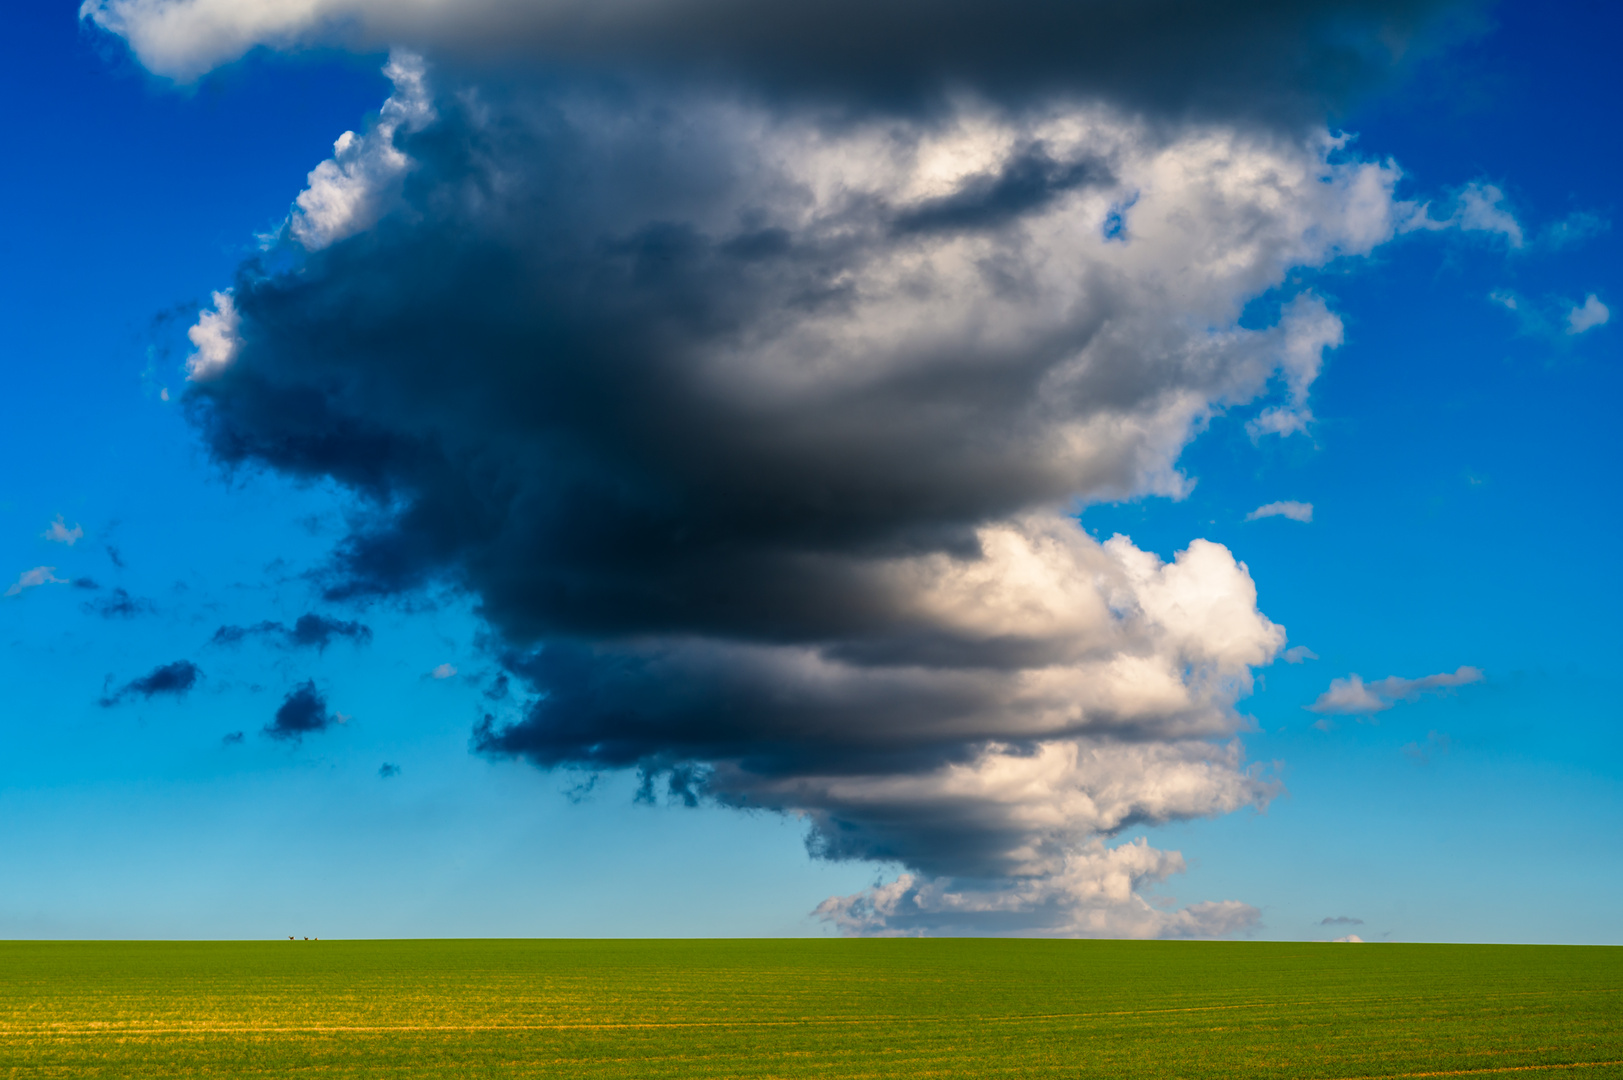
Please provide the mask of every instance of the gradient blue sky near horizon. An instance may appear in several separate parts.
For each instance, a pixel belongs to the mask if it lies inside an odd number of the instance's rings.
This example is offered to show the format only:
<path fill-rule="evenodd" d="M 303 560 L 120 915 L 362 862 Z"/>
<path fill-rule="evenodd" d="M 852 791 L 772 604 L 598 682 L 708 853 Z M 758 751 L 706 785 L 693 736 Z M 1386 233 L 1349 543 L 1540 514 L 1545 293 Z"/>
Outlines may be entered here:
<path fill-rule="evenodd" d="M 898 874 L 975 877 L 932 849 L 875 845 L 843 860 L 808 854 L 808 823 L 834 803 L 772 804 L 754 787 L 712 788 L 685 806 L 680 754 L 640 758 L 672 780 L 641 799 L 637 768 L 592 768 L 588 749 L 558 769 L 478 748 L 477 726 L 502 675 L 537 680 L 479 606 L 498 603 L 451 572 L 377 595 L 326 594 L 333 554 L 373 511 L 336 479 L 312 480 L 251 460 L 223 465 L 189 397 L 187 332 L 252 261 L 272 259 L 291 204 L 343 131 L 366 132 L 392 89 L 377 42 L 209 56 L 179 78 L 66 4 L 29 2 L 0 46 L 13 150 L 4 277 L 7 476 L 0 498 L 4 708 L 0 715 L 0 938 L 829 935 L 842 928 L 1052 932 L 1057 924 L 888 923 L 872 912 Z M 1435 227 L 1402 229 L 1368 251 L 1288 267 L 1281 283 L 1247 294 L 1240 327 L 1268 328 L 1303 289 L 1322 299 L 1344 328 L 1308 392 L 1305 431 L 1258 437 L 1259 397 L 1220 403 L 1177 455 L 1187 492 L 1090 499 L 1078 519 L 1100 541 L 1119 533 L 1168 562 L 1200 538 L 1226 546 L 1256 583 L 1256 607 L 1289 636 L 1232 706 L 1249 776 L 1272 784 L 1265 808 L 1139 815 L 1068 841 L 1181 852 L 1186 868 L 1133 880 L 1156 913 L 1233 900 L 1252 912 L 1228 922 L 1094 922 L 1281 939 L 1623 943 L 1623 720 L 1615 696 L 1621 578 L 1611 555 L 1618 522 L 1619 266 L 1616 48 L 1623 18 L 1607 4 L 1478 5 L 1394 76 L 1318 122 L 1348 138 L 1335 156 L 1401 170 L 1395 198 L 1430 204 Z M 310 614 L 367 629 L 302 644 L 290 628 Z M 199 673 L 183 694 L 137 682 L 183 660 Z M 307 682 L 320 702 L 308 733 L 288 711 Z M 861 896 L 846 921 L 812 914 L 825 897 Z M 1036 872 L 1002 872 L 1003 887 L 1018 893 Z"/>

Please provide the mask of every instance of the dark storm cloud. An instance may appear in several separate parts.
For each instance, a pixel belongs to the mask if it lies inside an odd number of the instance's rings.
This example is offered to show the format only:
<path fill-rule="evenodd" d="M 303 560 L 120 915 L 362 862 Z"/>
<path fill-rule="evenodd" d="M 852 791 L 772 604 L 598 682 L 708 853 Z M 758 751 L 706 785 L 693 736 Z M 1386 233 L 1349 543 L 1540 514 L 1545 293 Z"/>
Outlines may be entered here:
<path fill-rule="evenodd" d="M 346 621 L 314 613 L 306 613 L 298 618 L 291 628 L 280 622 L 267 620 L 250 626 L 221 625 L 211 638 L 211 643 L 217 645 L 235 645 L 251 637 L 265 637 L 287 647 L 312 647 L 322 651 L 337 638 L 346 638 L 358 645 L 369 643 L 373 637 L 370 627 L 356 621 Z"/>
<path fill-rule="evenodd" d="M 115 692 L 103 697 L 99 703 L 105 707 L 114 705 L 130 697 L 139 697 L 147 699 L 160 695 L 182 697 L 195 686 L 202 677 L 202 671 L 193 663 L 183 659 L 157 667 L 147 674 L 125 684 Z"/>
<path fill-rule="evenodd" d="M 266 735 L 276 739 L 298 741 L 305 735 L 319 732 L 340 721 L 340 717 L 329 712 L 326 698 L 317 688 L 312 680 L 307 680 L 290 691 L 276 712 L 273 721 L 263 729 Z"/>
<path fill-rule="evenodd" d="M 1382 79 L 1450 9 L 1472 10 L 1480 5 L 1421 0 L 1013 0 L 997 4 L 981 0 L 830 0 L 817 4 L 747 0 L 694 0 L 585 6 L 524 0 L 445 0 L 405 6 L 376 0 L 337 0 L 305 13 L 247 3 L 206 13 L 186 1 L 94 0 L 86 16 L 126 36 L 149 67 L 184 79 L 240 54 L 251 46 L 335 43 L 371 48 L 403 45 L 444 61 L 476 67 L 532 65 L 538 60 L 568 67 L 663 73 L 682 80 L 739 81 L 777 93 L 851 103 L 914 104 L 946 88 L 969 87 L 1005 101 L 1055 93 L 1102 97 L 1126 107 L 1177 114 L 1306 116 L 1319 113 Z"/>
<path fill-rule="evenodd" d="M 986 929 L 1222 933 L 1256 916 L 1244 904 L 1165 911 L 1119 896 L 1182 869 L 1176 853 L 1102 841 L 1126 829 L 1265 805 L 1279 785 L 1244 763 L 1236 702 L 1286 639 L 1258 610 L 1250 575 L 1225 547 L 1196 540 L 1170 565 L 1126 541 L 1090 538 L 1071 516 L 1085 502 L 1186 490 L 1177 454 L 1208 418 L 1270 394 L 1267 431 L 1306 430 L 1309 385 L 1342 327 L 1317 296 L 1285 296 L 1276 325 L 1240 327 L 1245 306 L 1303 268 L 1366 253 L 1396 232 L 1395 168 L 1359 161 L 1308 120 L 1383 73 L 1441 5 L 1374 1 L 1208 4 L 1184 0 L 828 5 L 699 0 L 586 9 L 537 3 L 327 4 L 354 17 L 309 27 L 287 6 L 225 5 L 206 26 L 185 1 L 106 2 L 91 14 L 122 27 L 151 66 L 185 75 L 250 46 L 317 41 L 330 26 L 427 52 L 390 61 L 396 92 L 373 124 L 313 171 L 277 247 L 247 263 L 194 329 L 186 409 L 219 464 L 341 485 L 356 499 L 324 584 L 331 600 L 448 585 L 475 597 L 501 663 L 473 749 L 553 769 L 637 771 L 640 797 L 796 812 L 817 855 L 896 862 L 930 878 L 833 904 L 824 917 L 857 929 L 924 927 L 968 895 Z M 217 644 L 260 636 L 289 647 L 367 640 L 367 627 L 316 616 L 219 629 Z M 340 721 L 311 680 L 292 689 L 265 732 L 291 741 Z"/>
<path fill-rule="evenodd" d="M 505 664 L 472 742 L 478 752 L 553 768 L 638 770 L 644 796 L 801 812 L 819 855 L 894 860 L 931 874 L 1042 874 L 1064 862 L 1064 836 L 1032 836 L 1032 817 L 976 786 L 992 773 L 1037 769 L 1023 799 L 1089 793 L 1058 834 L 1088 836 L 1264 803 L 1277 789 L 1212 740 L 1241 728 L 1231 703 L 1284 640 L 1257 612 L 1250 580 L 1225 549 L 1209 544 L 1170 569 L 1136 549 L 1099 545 L 1060 512 L 1072 501 L 1176 488 L 1171 461 L 1213 403 L 1251 401 L 1290 349 L 1315 359 L 1340 328 L 1316 301 L 1289 306 L 1280 327 L 1250 332 L 1224 323 L 1293 264 L 1369 247 L 1389 225 L 1363 223 L 1381 168 L 1336 172 L 1313 145 L 1188 139 L 1109 112 L 958 113 L 921 127 L 754 105 L 656 84 L 426 86 L 411 69 L 395 70 L 400 96 L 302 202 L 290 228 L 311 250 L 273 252 L 296 269 L 249 262 L 211 323 L 228 334 L 189 387 L 186 406 L 219 463 L 343 484 L 360 500 L 327 579 L 333 599 L 450 583 L 475 595 Z M 310 682 L 291 694 L 268 732 L 289 739 L 333 720 Z M 262 634 L 292 644 L 299 626 L 221 627 L 217 643 Z M 1213 595 L 1234 602 L 1193 628 L 1166 621 Z M 1277 184 L 1257 198 L 1215 182 L 1226 168 Z M 1109 215 L 1132 218 L 1131 240 L 1104 240 Z M 321 622 L 300 639 L 320 645 L 343 631 Z M 937 162 L 967 155 L 975 166 L 940 176 Z M 1034 578 L 1032 596 L 998 591 Z"/>

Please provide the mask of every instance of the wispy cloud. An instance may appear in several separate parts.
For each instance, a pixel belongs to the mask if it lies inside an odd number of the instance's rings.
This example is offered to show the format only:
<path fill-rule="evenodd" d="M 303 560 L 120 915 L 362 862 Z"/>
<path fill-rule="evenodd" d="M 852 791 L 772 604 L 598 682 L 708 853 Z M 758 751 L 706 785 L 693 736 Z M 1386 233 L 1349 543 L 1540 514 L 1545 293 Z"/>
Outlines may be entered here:
<path fill-rule="evenodd" d="M 368 644 L 373 636 L 370 627 L 355 621 L 346 621 L 314 613 L 307 613 L 299 617 L 291 627 L 280 622 L 267 620 L 250 626 L 221 625 L 211 638 L 211 645 L 235 645 L 251 637 L 267 637 L 288 648 L 314 648 L 321 652 L 337 638 L 346 638 L 358 645 Z"/>
<path fill-rule="evenodd" d="M 1288 648 L 1283 654 L 1283 659 L 1290 664 L 1299 664 L 1309 660 L 1316 660 L 1320 657 L 1304 644 Z"/>
<path fill-rule="evenodd" d="M 1456 230 L 1464 232 L 1479 232 L 1502 238 L 1514 250 L 1524 245 L 1524 230 L 1509 207 L 1505 193 L 1494 184 L 1478 181 L 1465 184 L 1443 203 L 1447 213 L 1441 217 L 1433 217 L 1431 204 L 1410 204 L 1413 212 L 1397 226 L 1402 232 Z"/>
<path fill-rule="evenodd" d="M 1609 322 L 1610 308 L 1591 292 L 1580 302 L 1554 297 L 1530 298 L 1502 288 L 1489 294 L 1490 300 L 1512 314 L 1517 320 L 1519 332 L 1524 335 L 1557 340 L 1574 338 Z"/>
<path fill-rule="evenodd" d="M 67 579 L 55 577 L 56 566 L 39 566 L 32 569 L 22 572 L 16 582 L 6 589 L 4 595 L 8 597 L 17 596 L 25 590 L 48 584 L 68 584 Z"/>
<path fill-rule="evenodd" d="M 1272 517 L 1284 517 L 1291 520 L 1310 524 L 1313 516 L 1313 504 L 1296 501 L 1278 501 L 1261 506 L 1246 515 L 1245 521 L 1252 521 Z"/>
<path fill-rule="evenodd" d="M 1326 917 L 1320 921 L 1319 925 L 1326 926 L 1363 925 L 1364 919 L 1342 915 L 1344 916 L 1338 916 Z"/>
<path fill-rule="evenodd" d="M 1436 674 L 1414 679 L 1407 679 L 1394 676 L 1366 684 L 1357 673 L 1332 680 L 1330 687 L 1307 709 L 1322 715 L 1371 715 L 1388 710 L 1400 702 L 1413 702 L 1424 694 L 1444 692 L 1457 687 L 1483 681 L 1484 673 L 1475 667 L 1462 666 L 1454 672 Z"/>
<path fill-rule="evenodd" d="M 1421 766 L 1429 764 L 1436 758 L 1445 755 L 1451 750 L 1452 742 L 1448 735 L 1433 730 L 1429 732 L 1424 742 L 1410 742 L 1402 747 L 1403 755 Z"/>
<path fill-rule="evenodd" d="M 87 602 L 82 606 L 86 612 L 96 614 L 108 619 L 121 618 L 132 618 L 138 615 L 152 613 L 156 606 L 148 599 L 132 595 L 122 587 L 116 587 L 107 595 Z M 89 581 L 89 579 L 80 579 L 73 584 L 81 587 L 92 589 L 96 587 L 94 582 L 81 586 L 80 581 Z"/>
<path fill-rule="evenodd" d="M 67 527 L 63 515 L 59 514 L 49 526 L 41 535 L 44 539 L 65 544 L 71 546 L 84 536 L 84 531 L 78 523 L 74 524 L 71 529 Z"/>

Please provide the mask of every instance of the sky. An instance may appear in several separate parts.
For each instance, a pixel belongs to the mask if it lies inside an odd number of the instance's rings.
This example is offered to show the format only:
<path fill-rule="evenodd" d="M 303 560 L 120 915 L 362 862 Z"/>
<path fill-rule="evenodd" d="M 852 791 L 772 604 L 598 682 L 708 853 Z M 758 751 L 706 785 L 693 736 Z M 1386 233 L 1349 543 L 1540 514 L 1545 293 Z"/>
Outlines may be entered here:
<path fill-rule="evenodd" d="M 958 5 L 926 17 L 901 0 L 802 7 L 694 0 L 585 9 L 547 3 L 354 0 L 40 0 L 15 11 L 0 70 L 15 155 L 0 277 L 8 419 L 0 429 L 0 681 L 0 938 L 156 938 L 957 934 L 1623 943 L 1623 747 L 1616 684 L 1619 369 L 1615 12 L 1609 5 L 1366 0 Z"/>

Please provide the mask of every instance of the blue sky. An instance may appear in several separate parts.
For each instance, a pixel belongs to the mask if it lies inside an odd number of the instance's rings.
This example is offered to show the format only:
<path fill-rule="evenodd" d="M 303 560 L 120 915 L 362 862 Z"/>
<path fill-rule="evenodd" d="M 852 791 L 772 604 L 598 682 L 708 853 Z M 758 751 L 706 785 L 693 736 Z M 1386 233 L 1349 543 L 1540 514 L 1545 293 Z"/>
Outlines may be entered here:
<path fill-rule="evenodd" d="M 34 3 L 1 45 L 15 163 L 0 179 L 13 212 L 4 261 L 7 480 L 0 494 L 0 575 L 21 587 L 0 601 L 7 695 L 0 760 L 0 937 L 147 937 L 825 934 L 844 931 L 1214 933 L 1267 937 L 1618 943 L 1623 821 L 1615 560 L 1619 329 L 1595 313 L 1622 303 L 1612 120 L 1618 16 L 1603 4 L 1496 4 L 1430 39 L 1391 78 L 1309 118 L 1196 118 L 1212 130 L 1324 125 L 1351 138 L 1327 160 L 1401 170 L 1392 199 L 1428 204 L 1433 229 L 1395 226 L 1379 242 L 1282 263 L 1279 279 L 1221 294 L 1244 307 L 1234 329 L 1266 336 L 1302 294 L 1322 298 L 1344 335 L 1299 401 L 1277 373 L 1266 389 L 1224 399 L 1169 451 L 1192 486 L 1178 498 L 1141 479 L 1077 487 L 1068 508 L 1100 542 L 1118 533 L 1169 563 L 1199 538 L 1223 545 L 1256 582 L 1255 607 L 1315 659 L 1245 661 L 1254 689 L 1195 703 L 1219 716 L 1200 745 L 1244 747 L 1232 784 L 1266 784 L 1202 810 L 1135 810 L 1117 822 L 1042 833 L 1065 868 L 962 855 L 996 831 L 963 806 L 963 834 L 884 830 L 834 795 L 783 795 L 783 776 L 811 785 L 821 735 L 794 742 L 744 708 L 725 752 L 689 734 L 609 760 L 617 716 L 700 695 L 701 674 L 647 662 L 649 633 L 752 657 L 812 631 L 716 614 L 637 614 L 613 630 L 518 596 L 483 548 L 374 589 L 342 587 L 375 572 L 333 560 L 388 511 L 332 464 L 302 472 L 273 449 L 232 459 L 207 415 L 230 416 L 241 438 L 280 438 L 245 383 L 188 378 L 189 329 L 233 281 L 248 307 L 238 368 L 291 380 L 300 363 L 276 328 L 298 324 L 296 279 L 361 304 L 374 235 L 419 253 L 434 203 L 413 200 L 308 255 L 273 237 L 339 134 L 375 123 L 392 84 L 381 72 L 392 43 L 426 54 L 429 72 L 498 103 L 594 99 L 593 58 L 486 58 L 433 29 L 380 27 L 345 42 L 283 37 L 241 59 L 188 41 L 144 53 L 62 4 Z M 1135 871 L 1133 914 L 1070 899 L 1096 862 L 1143 839 L 1187 868 Z M 1420 679 L 1465 667 L 1481 674 L 1375 711 L 1311 712 L 1336 680 Z M 615 658 L 581 676 L 599 696 L 569 720 L 588 731 L 560 750 L 542 701 L 563 702 L 572 646 Z M 274 630 L 218 642 L 219 627 L 293 623 L 309 613 L 367 625 L 371 638 L 305 646 Z M 954 888 L 966 896 L 1039 896 L 1027 922 L 954 921 L 929 906 Z M 929 765 L 846 764 L 854 776 L 923 783 L 982 751 L 978 735 Z M 330 722 L 298 738 L 275 738 L 276 711 L 309 679 Z M 118 690 L 180 659 L 201 673 L 186 693 Z M 386 366 L 351 424 L 395 423 Z M 1141 718 L 1119 744 L 1204 754 Z M 826 827 L 866 838 L 835 860 L 808 855 Z M 910 922 L 883 908 L 898 873 L 925 914 Z M 1309 415 L 1294 435 L 1257 434 L 1268 407 Z M 960 213 L 968 186 L 895 220 Z M 572 528 L 567 518 L 515 564 L 542 563 Z M 421 363 L 477 382 L 452 344 Z M 1312 505 L 1311 521 L 1248 514 L 1283 500 Z M 489 139 L 517 174 L 554 166 Z M 480 744 L 475 725 L 491 709 L 506 742 Z M 650 698 L 600 684 L 633 669 Z M 1021 808 L 1038 817 L 1064 799 L 1064 784 Z M 743 155 L 757 136 L 729 130 L 713 138 Z M 1495 215 L 1493 228 L 1469 226 L 1473 197 Z M 1243 905 L 1208 923 L 1200 901 Z M 492 706 L 503 670 L 515 696 Z M 787 466 L 778 486 L 815 481 Z M 639 800 L 639 768 L 660 782 Z M 828 896 L 859 900 L 812 915 Z M 1258 629 L 1212 630 L 1226 643 Z"/>

